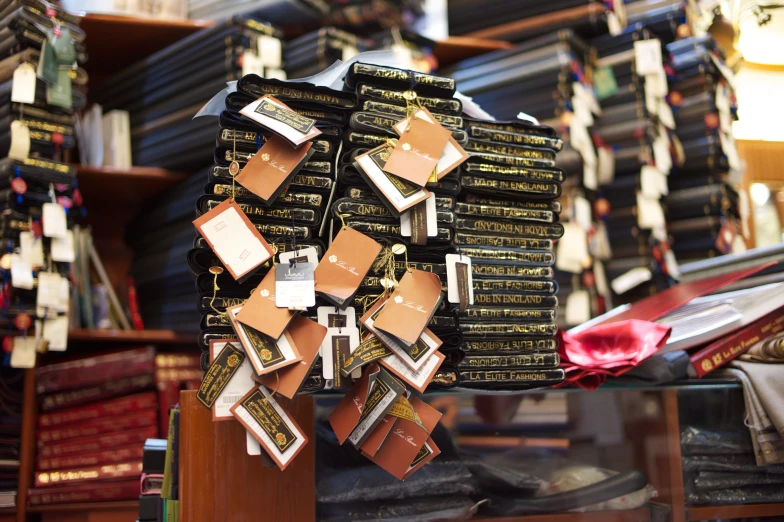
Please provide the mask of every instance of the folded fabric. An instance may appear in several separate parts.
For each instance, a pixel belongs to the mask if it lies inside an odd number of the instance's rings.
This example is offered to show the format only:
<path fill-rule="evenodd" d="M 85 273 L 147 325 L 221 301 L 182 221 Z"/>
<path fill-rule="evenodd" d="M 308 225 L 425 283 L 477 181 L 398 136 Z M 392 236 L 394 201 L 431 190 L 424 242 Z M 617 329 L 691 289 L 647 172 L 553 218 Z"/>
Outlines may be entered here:
<path fill-rule="evenodd" d="M 740 356 L 740 359 L 744 361 L 764 363 L 784 363 L 784 332 L 780 332 L 765 339 L 752 346 L 748 351 Z"/>
<path fill-rule="evenodd" d="M 690 426 L 686 426 L 681 433 L 681 447 L 683 455 L 728 455 L 747 454 L 753 451 L 751 440 L 745 432 L 708 430 Z"/>

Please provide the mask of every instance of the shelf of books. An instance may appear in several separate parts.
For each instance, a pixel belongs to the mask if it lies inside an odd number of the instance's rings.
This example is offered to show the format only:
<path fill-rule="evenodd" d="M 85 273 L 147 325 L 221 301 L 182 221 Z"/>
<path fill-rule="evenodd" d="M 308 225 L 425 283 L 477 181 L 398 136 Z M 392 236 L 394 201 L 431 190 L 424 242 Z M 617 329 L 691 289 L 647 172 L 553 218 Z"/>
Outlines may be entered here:
<path fill-rule="evenodd" d="M 688 509 L 688 521 L 694 521 L 725 519 L 771 517 L 780 516 L 784 515 L 784 504 L 750 504 L 746 505 L 732 505 L 706 506 L 692 507 Z"/>
<path fill-rule="evenodd" d="M 191 336 L 178 334 L 170 330 L 127 330 L 105 329 L 94 330 L 86 329 L 71 329 L 69 332 L 69 342 L 93 342 L 134 343 L 171 344 L 192 344 L 195 339 Z"/>
<path fill-rule="evenodd" d="M 504 518 L 480 518 L 472 519 L 472 522 L 651 522 L 651 514 L 649 509 L 642 508 L 642 509 L 618 511 L 605 511 L 580 513 L 549 514 L 524 516 Z"/>

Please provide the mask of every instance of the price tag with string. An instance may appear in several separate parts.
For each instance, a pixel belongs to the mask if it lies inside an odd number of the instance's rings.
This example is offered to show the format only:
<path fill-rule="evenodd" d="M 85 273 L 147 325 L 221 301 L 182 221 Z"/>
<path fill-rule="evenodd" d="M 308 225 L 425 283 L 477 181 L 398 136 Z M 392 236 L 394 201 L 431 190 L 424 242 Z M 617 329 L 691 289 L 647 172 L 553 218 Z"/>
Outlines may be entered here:
<path fill-rule="evenodd" d="M 468 306 L 474 304 L 474 294 L 472 274 L 471 258 L 462 254 L 458 250 L 458 254 L 448 254 L 445 256 L 447 272 L 447 298 L 450 303 L 458 304 L 458 308 L 459 312 L 464 312 Z"/>
<path fill-rule="evenodd" d="M 314 271 L 317 265 L 312 263 L 306 256 L 301 256 L 296 243 L 296 237 L 292 237 L 293 248 L 281 262 L 275 266 L 276 294 L 276 306 L 280 308 L 287 308 L 294 311 L 306 311 L 308 307 L 315 306 L 315 286 Z M 297 225 L 292 214 L 292 230 Z M 311 249 L 315 255 L 315 249 Z"/>
<path fill-rule="evenodd" d="M 354 321 L 345 325 L 327 328 L 327 334 L 321 345 L 320 352 L 323 361 L 322 372 L 327 387 L 341 390 L 346 389 L 351 382 L 340 374 L 340 370 L 350 356 L 360 344 L 359 330 Z M 356 380 L 361 374 L 361 370 L 356 368 L 350 376 Z"/>

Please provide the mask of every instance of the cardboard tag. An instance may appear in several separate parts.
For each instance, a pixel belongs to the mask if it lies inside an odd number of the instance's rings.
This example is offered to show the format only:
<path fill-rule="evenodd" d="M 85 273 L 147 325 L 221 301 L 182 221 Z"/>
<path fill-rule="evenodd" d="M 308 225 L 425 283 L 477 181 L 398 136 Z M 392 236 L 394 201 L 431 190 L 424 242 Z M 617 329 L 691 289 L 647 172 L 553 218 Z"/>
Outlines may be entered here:
<path fill-rule="evenodd" d="M 280 69 L 282 65 L 282 45 L 280 40 L 272 36 L 262 35 L 257 37 L 257 52 L 263 66 Z"/>
<path fill-rule="evenodd" d="M 721 253 L 726 254 L 730 253 L 735 238 L 738 234 L 737 227 L 732 219 L 722 218 L 722 226 L 719 231 L 716 238 L 715 246 Z"/>
<path fill-rule="evenodd" d="M 53 261 L 62 262 L 75 262 L 75 252 L 73 231 L 67 229 L 65 236 L 61 238 L 52 238 L 50 245 L 50 253 Z"/>
<path fill-rule="evenodd" d="M 50 308 L 59 308 L 61 305 L 61 277 L 58 273 L 44 272 L 38 272 L 37 307 Z"/>
<path fill-rule="evenodd" d="M 250 392 L 232 407 L 231 412 L 255 438 L 280 469 L 284 470 L 304 447 L 308 439 L 293 419 L 278 403 L 271 395 L 268 389 L 262 385 Z"/>
<path fill-rule="evenodd" d="M 380 364 L 406 383 L 421 393 L 425 393 L 425 390 L 445 358 L 441 352 L 435 351 L 430 357 L 426 358 L 424 364 L 416 371 L 412 369 L 398 356 L 390 356 L 380 360 Z"/>
<path fill-rule="evenodd" d="M 669 91 L 667 79 L 667 76 L 663 68 L 655 72 L 645 75 L 644 82 L 644 87 L 645 91 L 650 93 L 653 96 L 661 98 L 666 97 Z"/>
<path fill-rule="evenodd" d="M 435 194 L 430 193 L 425 201 L 417 204 L 409 210 L 401 214 L 401 235 L 404 237 L 412 237 L 411 244 L 418 245 L 425 245 L 427 242 L 427 237 L 437 237 L 438 232 L 437 223 L 437 211 Z"/>
<path fill-rule="evenodd" d="M 214 208 L 201 216 L 193 222 L 198 232 L 203 236 L 214 252 L 236 280 L 244 280 L 254 272 L 273 255 L 273 250 L 253 225 L 245 214 L 233 199 L 229 199 L 222 202 Z"/>
<path fill-rule="evenodd" d="M 429 182 L 435 182 L 441 179 L 468 159 L 469 155 L 454 139 L 450 134 L 449 138 L 428 181 Z M 414 118 L 422 119 L 432 124 L 439 124 L 434 117 L 425 107 L 414 114 Z M 403 134 L 411 118 L 407 118 L 392 126 L 399 136 Z"/>
<path fill-rule="evenodd" d="M 288 78 L 285 70 L 276 68 L 266 67 L 264 77 L 270 79 L 275 79 L 283 81 L 287 81 Z"/>
<path fill-rule="evenodd" d="M 26 159 L 29 155 L 30 145 L 30 132 L 28 127 L 20 120 L 15 120 L 10 123 L 11 138 L 11 142 L 8 154 L 8 157 L 14 159 L 22 161 Z"/>
<path fill-rule="evenodd" d="M 665 226 L 665 219 L 662 207 L 658 199 L 651 199 L 644 196 L 641 192 L 637 192 L 636 200 L 637 202 L 637 212 L 638 226 L 643 229 L 653 229 Z"/>
<path fill-rule="evenodd" d="M 34 267 L 41 266 L 44 264 L 43 248 L 43 242 L 41 238 L 37 238 L 30 232 L 20 232 L 19 236 L 20 244 L 20 254 L 25 261 Z"/>
<path fill-rule="evenodd" d="M 347 307 L 382 248 L 379 243 L 358 231 L 344 227 L 335 238 L 315 271 L 315 291 L 341 308 Z"/>
<path fill-rule="evenodd" d="M 239 369 L 246 356 L 243 351 L 231 343 L 227 343 L 212 361 L 208 370 L 204 375 L 196 396 L 199 401 L 208 408 L 212 408 L 218 398 Z"/>
<path fill-rule="evenodd" d="M 573 213 L 574 221 L 580 225 L 587 233 L 592 227 L 592 211 L 590 202 L 586 199 L 577 195 L 573 201 Z"/>
<path fill-rule="evenodd" d="M 409 181 L 420 187 L 424 187 L 437 164 L 452 133 L 436 122 L 431 124 L 420 118 L 414 118 L 409 124 L 406 131 L 400 137 L 397 144 L 391 152 L 384 169 L 387 172 Z"/>
<path fill-rule="evenodd" d="M 10 267 L 12 287 L 30 290 L 34 288 L 34 280 L 31 266 L 18 254 L 11 254 L 11 269 Z"/>
<path fill-rule="evenodd" d="M 57 80 L 54 84 L 50 83 L 47 87 L 46 92 L 47 103 L 56 106 L 68 109 L 73 109 L 73 103 L 71 78 L 67 69 L 59 69 Z"/>
<path fill-rule="evenodd" d="M 639 40 L 634 42 L 635 66 L 636 73 L 641 76 L 651 74 L 655 74 L 663 70 L 661 43 L 658 39 L 650 39 L 648 40 Z"/>
<path fill-rule="evenodd" d="M 640 182 L 642 195 L 651 199 L 660 199 L 661 196 L 668 194 L 667 177 L 659 171 L 656 167 L 646 165 L 641 167 Z"/>
<path fill-rule="evenodd" d="M 646 267 L 636 267 L 612 280 L 611 285 L 612 288 L 615 293 L 621 295 L 647 281 L 652 280 L 652 272 Z"/>
<path fill-rule="evenodd" d="M 382 145 L 356 157 L 355 162 L 359 169 L 366 177 L 367 181 L 388 207 L 394 216 L 398 216 L 404 211 L 425 200 L 429 196 L 430 192 L 416 185 L 389 173 L 385 170 L 387 161 L 390 156 L 389 147 L 386 145 Z"/>
<path fill-rule="evenodd" d="M 304 308 L 315 306 L 314 273 L 314 265 L 308 262 L 279 264 L 275 267 L 276 287 L 276 306 L 288 308 Z"/>
<path fill-rule="evenodd" d="M 301 360 L 301 356 L 296 349 L 290 342 L 285 332 L 276 338 L 267 336 L 257 329 L 239 321 L 238 317 L 249 303 L 227 308 L 228 317 L 233 328 L 251 362 L 257 375 L 262 375 L 277 370 Z M 286 309 L 279 309 L 275 309 L 289 311 Z"/>
<path fill-rule="evenodd" d="M 572 273 L 582 273 L 583 269 L 583 263 L 588 255 L 586 232 L 577 222 L 569 222 L 564 224 L 564 234 L 558 241 L 556 249 L 556 267 L 560 270 Z"/>
<path fill-rule="evenodd" d="M 13 349 L 11 353 L 10 364 L 11 368 L 34 368 L 36 359 L 36 339 L 32 336 L 17 336 L 13 338 Z"/>
<path fill-rule="evenodd" d="M 317 308 L 318 323 L 329 328 L 356 328 L 357 323 L 356 318 L 356 313 L 354 307 L 348 307 L 344 309 L 331 306 L 321 306 Z"/>
<path fill-rule="evenodd" d="M 36 73 L 39 79 L 40 78 L 50 85 L 57 83 L 59 74 L 59 67 L 54 50 L 48 38 L 43 40 Z"/>
<path fill-rule="evenodd" d="M 348 441 L 356 447 L 361 446 L 365 439 L 375 428 L 401 395 L 405 392 L 405 388 L 395 379 L 383 369 L 379 369 L 378 374 L 372 383 L 363 406 L 363 409 L 356 426 L 348 437 Z"/>
<path fill-rule="evenodd" d="M 362 342 L 354 351 L 342 364 L 340 368 L 340 374 L 344 377 L 353 376 L 361 367 L 383 358 L 387 357 L 395 353 L 389 348 L 375 335 L 371 335 Z"/>
<path fill-rule="evenodd" d="M 567 325 L 578 325 L 589 320 L 591 317 L 590 294 L 587 290 L 577 290 L 569 294 L 566 301 L 565 320 Z"/>
<path fill-rule="evenodd" d="M 293 261 L 295 263 L 311 263 L 315 269 L 319 264 L 318 257 L 318 253 L 315 247 L 307 247 L 300 249 L 298 248 L 289 252 L 283 252 L 278 255 L 281 264 L 289 264 Z"/>
<path fill-rule="evenodd" d="M 327 328 L 311 320 L 298 315 L 291 323 L 286 333 L 292 344 L 302 357 L 299 363 L 288 366 L 278 371 L 276 375 L 268 373 L 260 379 L 265 386 L 276 391 L 275 392 L 292 400 L 298 392 L 306 378 L 312 369 L 320 350 L 322 344 L 327 334 Z"/>
<path fill-rule="evenodd" d="M 281 102 L 269 95 L 265 95 L 241 109 L 240 113 L 285 139 L 294 146 L 298 146 L 322 133 L 315 126 L 316 120 L 300 115 Z"/>
<path fill-rule="evenodd" d="M 441 282 L 436 274 L 419 270 L 408 270 L 401 279 L 397 288 L 385 303 L 382 310 L 375 321 L 375 327 L 401 340 L 409 345 L 415 344 L 424 330 L 442 299 Z"/>
<path fill-rule="evenodd" d="M 340 390 L 346 389 L 351 382 L 346 378 L 350 373 L 352 378 L 359 378 L 361 373 L 358 367 L 344 376 L 340 371 L 360 345 L 359 330 L 355 327 L 332 327 L 327 329 L 327 333 L 321 345 L 320 350 L 322 361 L 322 374 L 327 383 L 327 387 Z"/>
<path fill-rule="evenodd" d="M 60 27 L 60 34 L 56 34 L 53 30 L 47 30 L 47 36 L 52 46 L 58 64 L 61 65 L 71 67 L 76 60 L 76 51 L 71 36 L 70 29 L 66 27 Z"/>
<path fill-rule="evenodd" d="M 212 407 L 213 421 L 224 421 L 233 419 L 230 409 L 257 384 L 252 380 L 253 368 L 240 343 L 236 341 L 212 340 L 209 345 L 211 363 L 213 363 L 227 346 L 231 346 L 235 350 L 241 352 L 243 356 L 238 368 L 234 369 L 234 373 L 230 376 L 215 400 Z"/>
<path fill-rule="evenodd" d="M 359 436 L 363 437 L 371 432 L 373 427 L 369 424 L 377 424 L 390 408 L 400 394 L 404 393 L 404 388 L 391 377 L 388 372 L 374 363 L 369 366 L 351 388 L 343 397 L 328 418 L 339 443 L 343 444 L 355 430 L 362 419 L 367 418 L 372 410 L 376 410 L 374 417 L 360 431 Z M 371 396 L 376 380 L 383 380 L 383 385 L 379 388 L 375 388 L 376 394 L 371 400 Z M 355 440 L 359 437 L 355 436 Z"/>
<path fill-rule="evenodd" d="M 455 303 L 459 305 L 459 311 L 462 312 L 470 305 L 474 305 L 474 294 L 471 258 L 460 254 L 447 254 L 445 258 L 447 274 L 447 298 L 450 303 Z"/>
<path fill-rule="evenodd" d="M 618 87 L 614 73 L 611 67 L 600 67 L 595 70 L 592 78 L 596 95 L 599 100 L 607 99 L 617 93 Z"/>
<path fill-rule="evenodd" d="M 382 446 L 397 421 L 398 418 L 388 413 L 367 437 L 360 447 L 360 451 L 369 458 L 374 456 Z M 404 394 L 400 396 L 396 404 L 402 400 L 406 400 Z"/>
<path fill-rule="evenodd" d="M 412 462 L 409 466 L 408 470 L 403 478 L 404 480 L 420 469 L 440 454 L 440 450 L 436 445 L 432 438 L 429 438 L 417 454 Z"/>
<path fill-rule="evenodd" d="M 598 147 L 598 154 L 597 181 L 599 185 L 606 185 L 613 182 L 615 173 L 615 156 L 611 147 Z"/>
<path fill-rule="evenodd" d="M 297 173 L 313 154 L 312 142 L 307 142 L 297 147 L 292 147 L 286 140 L 274 134 L 262 146 L 258 151 L 247 163 L 237 176 L 235 181 L 260 198 L 267 206 L 272 204 Z"/>
<path fill-rule="evenodd" d="M 48 342 L 48 350 L 60 352 L 67 350 L 69 323 L 69 319 L 68 315 L 59 316 L 35 321 L 35 329 L 36 345 L 40 346 L 42 341 Z"/>
<path fill-rule="evenodd" d="M 36 81 L 37 81 L 35 68 L 29 63 L 26 62 L 19 65 L 16 69 L 13 74 L 11 97 L 11 102 L 30 104 L 35 102 Z"/>
<path fill-rule="evenodd" d="M 245 76 L 251 74 L 256 74 L 263 77 L 264 75 L 264 67 L 262 61 L 256 53 L 252 51 L 244 51 L 241 56 L 242 75 Z"/>

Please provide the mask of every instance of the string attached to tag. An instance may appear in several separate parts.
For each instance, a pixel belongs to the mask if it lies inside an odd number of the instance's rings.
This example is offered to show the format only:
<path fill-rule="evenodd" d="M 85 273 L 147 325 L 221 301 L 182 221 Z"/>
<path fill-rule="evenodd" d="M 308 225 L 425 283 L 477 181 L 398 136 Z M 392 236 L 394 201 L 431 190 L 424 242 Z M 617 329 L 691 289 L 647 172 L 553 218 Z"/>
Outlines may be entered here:
<path fill-rule="evenodd" d="M 338 216 L 341 222 L 342 229 L 348 228 L 345 222 L 345 217 L 349 217 L 352 215 L 350 214 L 338 214 Z"/>
<path fill-rule="evenodd" d="M 220 289 L 217 283 L 218 276 L 223 273 L 224 269 L 219 266 L 213 266 L 209 268 L 209 272 L 214 275 L 213 286 L 213 292 L 211 300 L 209 305 L 212 310 L 221 315 L 221 312 L 216 309 L 213 304 L 216 297 L 217 293 Z"/>

